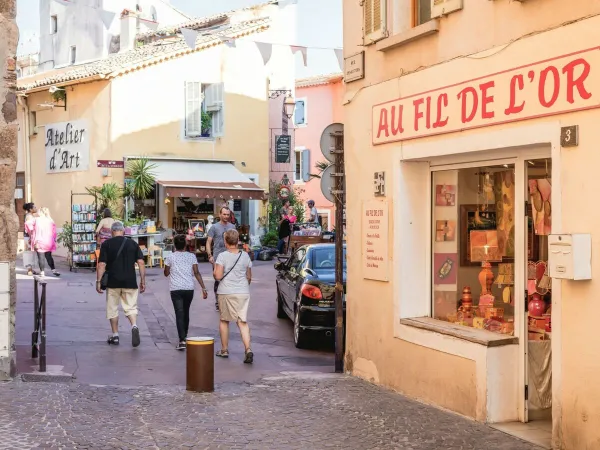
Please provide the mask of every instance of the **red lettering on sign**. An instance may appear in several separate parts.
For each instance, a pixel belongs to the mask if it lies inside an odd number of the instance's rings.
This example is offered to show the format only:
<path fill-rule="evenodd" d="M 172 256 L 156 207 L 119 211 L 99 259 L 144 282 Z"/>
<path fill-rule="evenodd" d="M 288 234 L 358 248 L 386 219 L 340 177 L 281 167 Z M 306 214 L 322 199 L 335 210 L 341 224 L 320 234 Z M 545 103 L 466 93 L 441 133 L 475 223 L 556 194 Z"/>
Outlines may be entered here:
<path fill-rule="evenodd" d="M 393 135 L 395 136 L 399 133 L 403 133 L 404 130 L 402 124 L 403 109 L 403 105 L 398 105 L 398 116 L 397 121 L 395 116 L 396 112 L 396 106 L 392 106 L 391 111 L 391 130 Z"/>
<path fill-rule="evenodd" d="M 385 136 L 389 138 L 388 123 L 388 112 L 386 108 L 382 108 L 380 114 L 379 126 L 377 135 L 378 139 L 381 135 L 381 131 L 385 132 Z"/>
<path fill-rule="evenodd" d="M 541 71 L 540 76 L 538 87 L 538 97 L 541 105 L 547 108 L 551 107 L 557 100 L 559 95 L 560 89 L 560 75 L 557 68 L 553 66 L 550 66 L 545 69 Z M 547 78 L 549 73 L 551 73 L 553 78 L 552 93 L 549 100 L 546 99 L 545 95 L 547 83 Z"/>
<path fill-rule="evenodd" d="M 461 113 L 461 117 L 462 123 L 467 123 L 473 120 L 475 116 L 477 111 L 478 101 L 478 96 L 477 92 L 474 88 L 470 86 L 460 91 L 457 97 L 460 101 L 462 98 Z M 471 112 L 467 115 L 467 94 L 471 94 L 472 101 L 471 106 Z"/>
<path fill-rule="evenodd" d="M 510 84 L 510 96 L 509 107 L 505 109 L 504 113 L 507 115 L 519 113 L 523 110 L 525 105 L 525 100 L 518 106 L 516 104 L 516 89 L 518 84 L 518 90 L 521 91 L 524 89 L 524 82 L 523 75 L 519 74 L 512 77 Z"/>
<path fill-rule="evenodd" d="M 574 88 L 577 88 L 580 97 L 585 100 L 591 98 L 592 94 L 585 89 L 584 83 L 590 73 L 591 67 L 589 63 L 584 58 L 580 58 L 571 62 L 564 66 L 562 72 L 567 74 L 567 101 L 572 104 L 574 103 Z M 580 65 L 584 66 L 581 74 L 576 80 L 574 77 L 575 68 Z"/>
<path fill-rule="evenodd" d="M 479 85 L 481 91 L 482 111 L 482 118 L 486 119 L 493 118 L 495 114 L 494 111 L 488 111 L 488 105 L 494 101 L 494 96 L 487 93 L 488 89 L 495 87 L 495 81 L 490 81 Z"/>
<path fill-rule="evenodd" d="M 448 122 L 449 119 L 447 115 L 444 120 L 441 119 L 442 113 L 443 108 L 448 107 L 448 94 L 444 93 L 438 96 L 437 103 L 437 114 L 436 121 L 433 125 L 433 128 L 439 128 L 445 126 Z M 442 105 L 443 102 L 443 106 Z"/>
<path fill-rule="evenodd" d="M 420 111 L 419 106 L 424 103 L 424 99 L 423 98 L 419 98 L 419 99 L 413 101 L 414 109 L 414 130 L 417 131 L 419 130 L 419 119 L 424 117 L 423 112 Z"/>

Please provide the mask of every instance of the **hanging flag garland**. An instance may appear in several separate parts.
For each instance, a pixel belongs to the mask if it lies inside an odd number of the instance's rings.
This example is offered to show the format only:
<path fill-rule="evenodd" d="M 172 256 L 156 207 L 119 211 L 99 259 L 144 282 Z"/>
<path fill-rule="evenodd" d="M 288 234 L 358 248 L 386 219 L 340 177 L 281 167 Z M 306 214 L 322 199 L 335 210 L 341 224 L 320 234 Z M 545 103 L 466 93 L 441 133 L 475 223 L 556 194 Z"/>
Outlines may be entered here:
<path fill-rule="evenodd" d="M 219 37 L 219 38 L 223 44 L 230 48 L 236 48 L 236 41 L 233 39 L 221 37 Z"/>
<path fill-rule="evenodd" d="M 181 28 L 181 33 L 186 43 L 191 49 L 195 50 L 196 46 L 196 40 L 199 33 L 197 31 L 190 29 L 185 28 Z"/>
<path fill-rule="evenodd" d="M 291 46 L 292 53 L 295 55 L 298 51 L 299 52 L 302 54 L 303 59 L 304 67 L 307 67 L 307 49 L 306 47 L 298 46 Z"/>
<path fill-rule="evenodd" d="M 116 13 L 115 12 L 99 9 L 98 12 L 103 23 L 106 29 L 110 29 L 116 15 Z"/>
<path fill-rule="evenodd" d="M 255 43 L 259 50 L 263 59 L 264 64 L 267 65 L 272 55 L 272 44 L 270 43 L 255 42 Z"/>
<path fill-rule="evenodd" d="M 279 3 L 280 8 L 282 9 L 290 5 L 294 4 L 294 5 L 298 3 L 298 0 L 280 0 Z"/>
<path fill-rule="evenodd" d="M 341 49 L 334 49 L 335 54 L 337 58 L 340 69 L 343 73 L 344 69 L 344 65 L 343 50 Z"/>

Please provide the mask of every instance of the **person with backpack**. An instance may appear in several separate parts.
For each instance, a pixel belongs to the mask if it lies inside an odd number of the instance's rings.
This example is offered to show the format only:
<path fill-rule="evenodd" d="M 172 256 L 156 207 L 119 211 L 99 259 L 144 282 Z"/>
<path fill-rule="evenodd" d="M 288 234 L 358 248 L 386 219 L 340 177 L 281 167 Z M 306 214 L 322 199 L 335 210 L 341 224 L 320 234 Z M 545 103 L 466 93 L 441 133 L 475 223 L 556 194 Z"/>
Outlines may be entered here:
<path fill-rule="evenodd" d="M 134 241 L 124 236 L 124 225 L 116 220 L 111 227 L 113 237 L 102 244 L 98 261 L 96 289 L 100 295 L 106 289 L 106 315 L 111 324 L 112 335 L 107 338 L 108 345 L 120 345 L 118 324 L 119 314 L 118 307 L 120 303 L 126 316 L 131 324 L 132 346 L 137 348 L 140 344 L 140 333 L 137 325 L 138 303 L 138 295 L 145 292 L 146 285 L 145 278 L 146 274 L 143 254 L 138 244 Z M 137 262 L 139 268 L 140 276 L 140 282 L 138 286 L 135 266 Z"/>

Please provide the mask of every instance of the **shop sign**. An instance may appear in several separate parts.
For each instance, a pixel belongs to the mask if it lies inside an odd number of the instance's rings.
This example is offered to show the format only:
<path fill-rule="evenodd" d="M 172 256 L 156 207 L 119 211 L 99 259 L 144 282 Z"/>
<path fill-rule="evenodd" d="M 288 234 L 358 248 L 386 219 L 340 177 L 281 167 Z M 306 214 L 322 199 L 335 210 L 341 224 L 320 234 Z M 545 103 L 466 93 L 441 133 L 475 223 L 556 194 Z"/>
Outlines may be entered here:
<path fill-rule="evenodd" d="M 97 160 L 97 167 L 100 168 L 119 168 L 124 169 L 125 165 L 123 160 L 118 161 L 110 160 Z"/>
<path fill-rule="evenodd" d="M 290 163 L 291 141 L 291 135 L 276 135 L 276 163 Z"/>
<path fill-rule="evenodd" d="M 389 232 L 389 214 L 387 201 L 382 201 L 373 199 L 363 202 L 362 219 L 362 255 L 363 277 L 366 279 L 385 281 L 389 281 L 389 259 L 388 254 Z"/>
<path fill-rule="evenodd" d="M 82 171 L 87 171 L 89 167 L 89 131 L 86 120 L 77 120 L 75 121 L 65 122 L 46 125 L 45 142 L 46 164 L 46 173 L 56 173 Z"/>
<path fill-rule="evenodd" d="M 351 56 L 344 59 L 344 82 L 350 82 L 362 79 L 365 77 L 364 66 L 364 51 L 359 53 Z"/>
<path fill-rule="evenodd" d="M 375 145 L 488 126 L 600 107 L 600 48 L 590 49 L 519 67 L 383 103 L 373 107 L 372 120 L 373 144 Z"/>

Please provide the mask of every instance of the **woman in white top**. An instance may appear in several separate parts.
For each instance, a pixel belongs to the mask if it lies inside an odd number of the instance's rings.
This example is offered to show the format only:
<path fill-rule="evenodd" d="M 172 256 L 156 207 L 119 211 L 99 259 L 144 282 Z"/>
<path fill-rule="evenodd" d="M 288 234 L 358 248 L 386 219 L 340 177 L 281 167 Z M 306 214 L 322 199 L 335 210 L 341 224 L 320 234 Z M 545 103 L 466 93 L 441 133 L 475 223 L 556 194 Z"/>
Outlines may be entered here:
<path fill-rule="evenodd" d="M 227 250 L 219 254 L 214 267 L 214 277 L 219 283 L 217 292 L 220 315 L 220 323 L 219 328 L 221 340 L 221 350 L 217 351 L 216 356 L 225 358 L 229 357 L 228 346 L 229 322 L 233 321 L 237 323 L 245 349 L 245 356 L 244 363 L 251 364 L 253 360 L 253 354 L 250 344 L 250 331 L 247 321 L 247 315 L 250 296 L 249 286 L 252 278 L 251 269 L 252 263 L 247 253 L 238 249 L 239 235 L 236 230 L 229 230 L 224 233 L 225 246 Z"/>
<path fill-rule="evenodd" d="M 175 311 L 179 342 L 176 349 L 182 351 L 186 348 L 186 342 L 189 326 L 189 312 L 194 294 L 194 277 L 202 287 L 203 297 L 206 300 L 208 296 L 201 274 L 199 273 L 197 260 L 194 254 L 185 251 L 186 243 L 186 237 L 183 235 L 177 235 L 174 239 L 175 252 L 165 258 L 165 264 L 164 275 L 169 278 L 169 284 L 171 297 Z"/>

